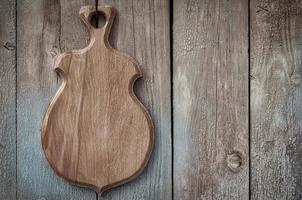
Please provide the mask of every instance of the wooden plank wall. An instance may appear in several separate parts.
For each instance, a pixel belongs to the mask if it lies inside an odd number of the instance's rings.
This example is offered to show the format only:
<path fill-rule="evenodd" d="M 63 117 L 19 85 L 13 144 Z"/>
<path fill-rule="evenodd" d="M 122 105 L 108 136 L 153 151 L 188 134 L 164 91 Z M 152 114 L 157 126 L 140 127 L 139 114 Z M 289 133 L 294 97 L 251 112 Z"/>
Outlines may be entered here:
<path fill-rule="evenodd" d="M 174 199 L 249 199 L 249 156 L 248 139 L 249 135 L 248 126 L 248 27 L 248 0 L 241 0 L 223 1 L 219 0 L 187 1 L 176 0 L 174 4 L 173 47 L 173 74 L 174 146 Z"/>
<path fill-rule="evenodd" d="M 0 199 L 69 200 L 103 200 L 154 199 L 158 200 L 179 199 L 302 199 L 302 127 L 302 83 L 302 2 L 298 0 L 126 0 L 99 0 L 99 5 L 108 4 L 117 8 L 118 14 L 113 27 L 110 41 L 114 47 L 136 58 L 141 65 L 144 77 L 135 84 L 135 92 L 151 114 L 154 121 L 156 138 L 154 151 L 150 162 L 142 174 L 132 182 L 108 191 L 102 197 L 89 190 L 71 185 L 55 174 L 45 159 L 41 148 L 40 135 L 41 120 L 45 109 L 60 84 L 60 80 L 52 68 L 56 56 L 63 51 L 82 48 L 89 42 L 89 35 L 78 14 L 81 5 L 94 4 L 95 0 L 34 0 L 9 0 L 0 2 L 0 166 Z"/>

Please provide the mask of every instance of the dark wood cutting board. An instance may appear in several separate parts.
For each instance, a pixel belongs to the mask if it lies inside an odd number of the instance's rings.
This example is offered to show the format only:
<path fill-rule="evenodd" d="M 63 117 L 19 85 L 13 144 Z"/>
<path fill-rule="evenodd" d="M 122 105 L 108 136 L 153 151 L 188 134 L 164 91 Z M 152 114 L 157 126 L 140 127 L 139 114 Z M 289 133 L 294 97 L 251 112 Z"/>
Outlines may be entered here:
<path fill-rule="evenodd" d="M 82 186 L 88 187 L 99 193 L 111 188 L 129 181 L 139 175 L 148 162 L 153 146 L 154 137 L 152 120 L 146 110 L 134 94 L 133 85 L 136 79 L 142 76 L 139 66 L 134 59 L 129 56 L 119 52 L 111 47 L 108 41 L 108 37 L 115 14 L 115 9 L 108 6 L 98 7 L 98 11 L 106 18 L 106 24 L 101 28 L 95 28 L 90 22 L 95 10 L 95 6 L 86 6 L 81 8 L 80 15 L 90 31 L 91 40 L 88 46 L 83 49 L 63 53 L 57 60 L 55 67 L 62 80 L 62 84 L 48 107 L 44 117 L 42 128 L 42 144 L 44 152 L 48 161 L 57 174 L 69 181 Z"/>

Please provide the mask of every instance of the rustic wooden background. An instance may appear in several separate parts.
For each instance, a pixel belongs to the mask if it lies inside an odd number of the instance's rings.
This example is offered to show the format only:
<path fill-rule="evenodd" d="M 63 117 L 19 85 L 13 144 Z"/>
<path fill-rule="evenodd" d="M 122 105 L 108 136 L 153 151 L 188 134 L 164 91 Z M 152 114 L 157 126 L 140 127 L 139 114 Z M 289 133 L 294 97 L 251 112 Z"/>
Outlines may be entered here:
<path fill-rule="evenodd" d="M 42 152 L 40 140 L 40 131 L 42 115 L 60 83 L 57 75 L 52 68 L 55 58 L 60 52 L 83 47 L 88 43 L 89 35 L 77 13 L 82 5 L 94 4 L 94 0 L 2 0 L 0 4 L 0 148 L 0 200 L 115 200 L 224 199 L 302 199 L 302 1 L 298 0 L 108 0 L 99 0 L 99 5 L 110 4 L 117 8 L 118 16 L 114 24 L 110 40 L 114 47 L 135 57 L 141 65 L 144 77 L 135 83 L 135 92 L 152 115 L 155 126 L 156 141 L 152 158 L 142 175 L 133 182 L 108 191 L 101 197 L 96 195 L 93 191 L 73 186 L 54 174 Z"/>

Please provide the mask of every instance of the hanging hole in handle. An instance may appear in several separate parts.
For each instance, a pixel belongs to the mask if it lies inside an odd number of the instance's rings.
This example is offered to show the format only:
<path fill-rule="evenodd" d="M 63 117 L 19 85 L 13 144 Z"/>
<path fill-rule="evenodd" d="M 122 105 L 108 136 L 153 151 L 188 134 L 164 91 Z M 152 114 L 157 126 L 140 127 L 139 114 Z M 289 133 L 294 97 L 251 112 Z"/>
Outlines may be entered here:
<path fill-rule="evenodd" d="M 94 28 L 98 28 L 99 29 L 103 27 L 106 23 L 106 18 L 104 14 L 100 11 L 96 11 L 92 13 L 91 12 L 90 19 L 91 20 L 89 20 L 91 24 Z"/>

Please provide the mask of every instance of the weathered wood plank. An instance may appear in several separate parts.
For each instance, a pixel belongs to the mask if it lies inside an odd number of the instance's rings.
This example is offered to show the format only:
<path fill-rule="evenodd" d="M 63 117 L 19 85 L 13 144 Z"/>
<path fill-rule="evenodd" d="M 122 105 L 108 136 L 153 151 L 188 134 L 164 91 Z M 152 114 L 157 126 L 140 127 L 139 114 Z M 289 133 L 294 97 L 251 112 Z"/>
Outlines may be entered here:
<path fill-rule="evenodd" d="M 16 38 L 15 29 L 16 27 L 15 0 L 0 1 L 0 40 L 1 44 L 0 49 L 0 195 L 1 199 L 5 199 L 16 200 L 16 126 L 16 76 L 15 58 L 16 44 Z"/>
<path fill-rule="evenodd" d="M 136 0 L 132 1 L 128 0 L 123 1 L 99 0 L 100 5 L 108 4 L 114 6 L 118 12 L 112 28 L 112 33 L 110 37 L 111 44 L 117 49 L 130 55 L 136 59 L 141 66 L 143 78 L 137 81 L 135 85 L 135 92 L 139 98 L 147 108 L 151 115 L 155 126 L 155 146 L 149 163 L 141 176 L 129 183 L 120 187 L 108 191 L 98 200 L 105 199 L 147 199 L 168 200 L 172 198 L 171 165 L 171 113 L 170 96 L 171 92 L 170 85 L 170 66 L 169 17 L 169 0 Z"/>
<path fill-rule="evenodd" d="M 251 199 L 302 199 L 302 136 L 301 132 L 302 128 L 302 62 L 301 58 L 302 52 L 302 2 L 298 0 L 271 0 L 267 1 L 257 0 L 251 1 L 251 176 Z"/>
<path fill-rule="evenodd" d="M 248 137 L 248 19 L 248 0 L 234 0 L 229 1 L 213 0 L 187 1 L 175 0 L 173 11 L 174 15 L 173 36 L 173 83 L 174 149 L 174 199 L 248 199 L 249 193 L 249 160 Z"/>
<path fill-rule="evenodd" d="M 18 46 L 17 55 L 17 80 L 18 84 L 17 93 L 17 171 L 18 176 L 17 183 L 17 193 L 18 199 L 62 199 L 66 200 L 73 199 L 82 199 L 89 200 L 96 199 L 96 194 L 92 191 L 73 186 L 56 175 L 47 162 L 42 152 L 40 132 L 42 117 L 46 107 L 60 84 L 56 74 L 53 70 L 54 59 L 60 51 L 61 23 L 61 13 L 70 12 L 66 9 L 62 10 L 60 6 L 60 1 L 54 1 L 40 0 L 36 1 L 28 0 L 20 0 L 17 5 L 18 19 L 17 26 L 18 24 L 17 41 Z M 70 20 L 68 23 L 80 23 L 78 16 L 74 21 Z M 79 40 L 84 39 L 79 36 Z"/>

